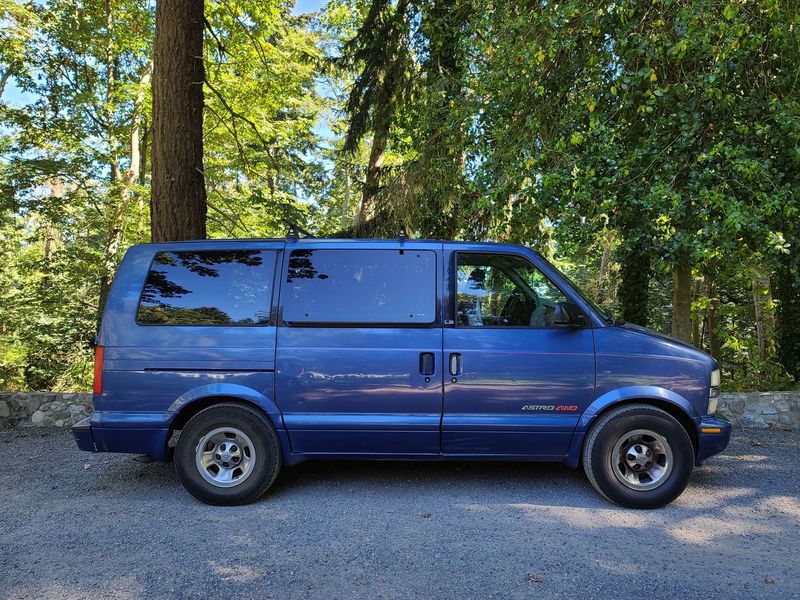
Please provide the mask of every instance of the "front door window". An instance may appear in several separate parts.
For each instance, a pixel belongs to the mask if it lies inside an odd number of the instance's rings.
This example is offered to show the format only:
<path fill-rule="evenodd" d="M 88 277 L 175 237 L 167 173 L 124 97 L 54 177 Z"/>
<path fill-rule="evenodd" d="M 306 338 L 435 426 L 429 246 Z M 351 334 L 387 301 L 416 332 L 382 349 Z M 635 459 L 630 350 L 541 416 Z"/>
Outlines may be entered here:
<path fill-rule="evenodd" d="M 457 284 L 456 305 L 457 325 L 462 327 L 553 327 L 553 316 L 556 304 L 567 301 L 566 296 L 538 269 L 522 257 L 508 254 L 457 253 Z"/>

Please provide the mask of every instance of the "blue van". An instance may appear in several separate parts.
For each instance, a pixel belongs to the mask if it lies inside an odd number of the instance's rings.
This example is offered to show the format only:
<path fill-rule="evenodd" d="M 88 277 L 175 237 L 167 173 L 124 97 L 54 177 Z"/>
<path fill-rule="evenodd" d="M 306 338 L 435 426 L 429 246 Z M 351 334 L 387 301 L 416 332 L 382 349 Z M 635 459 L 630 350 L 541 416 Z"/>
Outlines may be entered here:
<path fill-rule="evenodd" d="M 701 351 L 637 326 L 614 321 L 538 253 L 515 245 L 421 240 L 338 240 L 291 237 L 269 240 L 213 240 L 137 245 L 127 250 L 111 289 L 97 341 L 92 416 L 73 427 L 78 447 L 86 451 L 146 454 L 158 460 L 174 460 L 178 477 L 189 492 L 203 502 L 220 505 L 241 504 L 258 498 L 273 484 L 281 468 L 309 459 L 501 460 L 558 461 L 575 468 L 582 463 L 591 484 L 608 499 L 625 507 L 654 508 L 674 500 L 688 483 L 693 467 L 727 447 L 731 424 L 715 416 L 721 374 L 715 361 Z"/>

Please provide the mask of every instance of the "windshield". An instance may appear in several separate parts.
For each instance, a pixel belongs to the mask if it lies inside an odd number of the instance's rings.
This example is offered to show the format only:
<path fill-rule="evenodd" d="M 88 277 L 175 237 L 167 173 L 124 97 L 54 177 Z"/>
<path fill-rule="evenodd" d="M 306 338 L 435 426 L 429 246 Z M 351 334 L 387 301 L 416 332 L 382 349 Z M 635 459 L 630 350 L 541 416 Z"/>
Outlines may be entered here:
<path fill-rule="evenodd" d="M 590 297 L 566 274 L 551 263 L 541 255 L 539 255 L 541 259 L 554 269 L 569 283 L 576 293 L 588 304 L 605 320 L 610 323 L 613 323 L 614 318 L 610 311 L 600 306 Z"/>

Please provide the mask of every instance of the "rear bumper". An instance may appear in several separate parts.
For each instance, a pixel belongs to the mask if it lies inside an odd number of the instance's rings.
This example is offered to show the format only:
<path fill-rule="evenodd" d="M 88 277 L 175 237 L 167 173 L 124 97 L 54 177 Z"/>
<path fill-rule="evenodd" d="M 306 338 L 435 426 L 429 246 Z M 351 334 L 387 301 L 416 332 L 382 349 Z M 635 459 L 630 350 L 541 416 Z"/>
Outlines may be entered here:
<path fill-rule="evenodd" d="M 75 424 L 72 428 L 76 443 L 79 449 L 90 452 L 117 452 L 122 453 L 145 454 L 162 461 L 166 458 L 166 441 L 167 429 L 154 427 L 147 427 L 148 423 L 135 423 L 136 426 L 120 426 L 120 423 L 103 419 L 103 413 L 95 411 L 91 416 Z"/>
<path fill-rule="evenodd" d="M 72 431 L 77 445 L 80 450 L 92 452 L 98 452 L 94 440 L 90 420 L 90 416 L 76 423 L 72 428 Z"/>
<path fill-rule="evenodd" d="M 698 446 L 696 460 L 696 465 L 700 465 L 704 460 L 723 451 L 728 446 L 731 435 L 731 426 L 730 422 L 722 418 L 713 416 L 703 416 L 698 425 Z"/>

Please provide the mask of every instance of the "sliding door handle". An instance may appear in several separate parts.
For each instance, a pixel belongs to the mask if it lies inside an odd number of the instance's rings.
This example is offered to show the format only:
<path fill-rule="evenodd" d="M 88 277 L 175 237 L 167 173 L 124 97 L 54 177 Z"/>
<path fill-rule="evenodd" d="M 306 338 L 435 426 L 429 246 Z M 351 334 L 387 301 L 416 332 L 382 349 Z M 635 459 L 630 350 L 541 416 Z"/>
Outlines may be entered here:
<path fill-rule="evenodd" d="M 424 352 L 420 354 L 420 361 L 419 365 L 420 369 L 420 374 L 427 376 L 432 376 L 435 372 L 435 357 L 434 353 L 430 352 Z"/>
<path fill-rule="evenodd" d="M 454 377 L 461 375 L 462 371 L 462 355 L 459 353 L 451 353 L 449 357 L 449 367 L 450 375 Z"/>

